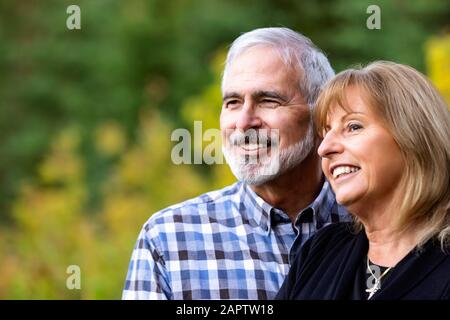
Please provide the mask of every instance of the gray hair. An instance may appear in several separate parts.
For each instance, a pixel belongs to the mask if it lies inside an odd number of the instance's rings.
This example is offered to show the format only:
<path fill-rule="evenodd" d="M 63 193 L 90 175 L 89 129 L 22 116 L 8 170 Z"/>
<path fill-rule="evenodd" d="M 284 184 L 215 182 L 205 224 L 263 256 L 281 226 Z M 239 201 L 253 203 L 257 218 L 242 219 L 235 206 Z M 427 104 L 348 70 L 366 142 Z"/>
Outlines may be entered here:
<path fill-rule="evenodd" d="M 236 39 L 232 44 L 229 50 L 226 61 L 222 79 L 222 92 L 223 90 L 223 80 L 227 74 L 227 70 L 234 59 L 248 49 L 257 46 L 266 46 L 271 47 L 278 51 L 285 65 L 289 68 L 293 68 L 297 71 L 299 78 L 298 84 L 300 92 L 310 107 L 313 107 L 322 88 L 327 81 L 334 76 L 334 72 L 328 60 L 321 50 L 316 47 L 310 39 L 290 29 L 277 27 L 278 28 L 260 28 L 243 34 Z"/>

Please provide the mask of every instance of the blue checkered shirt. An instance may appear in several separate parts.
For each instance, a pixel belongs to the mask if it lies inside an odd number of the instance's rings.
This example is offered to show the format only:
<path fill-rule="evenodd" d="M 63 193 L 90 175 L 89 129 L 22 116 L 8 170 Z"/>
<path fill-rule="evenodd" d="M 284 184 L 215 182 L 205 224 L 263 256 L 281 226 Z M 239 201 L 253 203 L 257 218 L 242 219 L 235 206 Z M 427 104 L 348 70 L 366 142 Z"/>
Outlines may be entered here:
<path fill-rule="evenodd" d="M 350 218 L 345 209 L 337 204 L 329 183 L 325 182 L 320 193 L 310 206 L 301 211 L 293 225 L 285 212 L 270 205 L 261 198 L 245 183 L 238 182 L 221 190 L 210 192 L 155 213 L 144 225 L 132 254 L 122 299 L 272 299 L 279 290 L 288 271 L 296 247 L 302 244 L 319 229 L 333 222 L 349 221 Z"/>

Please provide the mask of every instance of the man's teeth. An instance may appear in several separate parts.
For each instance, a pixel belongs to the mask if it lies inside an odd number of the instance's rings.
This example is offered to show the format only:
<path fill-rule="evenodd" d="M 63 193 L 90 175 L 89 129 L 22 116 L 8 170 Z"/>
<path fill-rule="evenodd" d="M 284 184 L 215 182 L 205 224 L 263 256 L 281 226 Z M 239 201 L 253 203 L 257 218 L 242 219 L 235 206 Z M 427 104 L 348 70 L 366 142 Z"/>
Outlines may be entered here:
<path fill-rule="evenodd" d="M 240 146 L 242 146 L 242 148 L 243 148 L 250 151 L 255 150 L 262 148 L 265 148 L 266 146 L 267 145 L 259 144 L 244 144 Z"/>
<path fill-rule="evenodd" d="M 360 168 L 347 166 L 338 166 L 340 167 L 336 167 L 333 172 L 333 178 L 335 179 L 339 176 L 343 174 L 346 174 L 358 171 L 360 170 Z"/>

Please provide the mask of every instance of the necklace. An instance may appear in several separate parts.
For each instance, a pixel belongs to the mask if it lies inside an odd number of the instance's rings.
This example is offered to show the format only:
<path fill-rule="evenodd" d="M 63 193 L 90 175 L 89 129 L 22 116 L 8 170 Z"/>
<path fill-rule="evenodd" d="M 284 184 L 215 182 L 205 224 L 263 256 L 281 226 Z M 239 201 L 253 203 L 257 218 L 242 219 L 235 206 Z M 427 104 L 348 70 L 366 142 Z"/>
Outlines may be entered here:
<path fill-rule="evenodd" d="M 377 278 L 374 273 L 373 273 L 369 263 L 369 258 L 367 255 L 367 268 L 369 272 L 374 279 L 375 280 L 373 285 L 371 288 L 367 288 L 365 291 L 369 293 L 369 295 L 368 300 L 372 298 L 372 297 L 377 291 L 381 289 L 381 279 L 390 271 L 392 267 L 387 268 L 381 275 Z"/>

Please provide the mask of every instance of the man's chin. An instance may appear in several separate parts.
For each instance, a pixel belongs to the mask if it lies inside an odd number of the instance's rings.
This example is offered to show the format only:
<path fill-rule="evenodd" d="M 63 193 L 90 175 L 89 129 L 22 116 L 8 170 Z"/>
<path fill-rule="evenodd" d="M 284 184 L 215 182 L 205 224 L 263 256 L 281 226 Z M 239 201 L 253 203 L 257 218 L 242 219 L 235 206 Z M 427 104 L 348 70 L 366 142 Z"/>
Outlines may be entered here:
<path fill-rule="evenodd" d="M 259 172 L 254 172 L 254 171 L 250 169 L 243 171 L 245 170 L 239 170 L 241 171 L 235 173 L 235 175 L 238 180 L 246 183 L 253 186 L 258 186 L 266 183 L 276 178 L 277 174 L 260 174 L 261 168 L 257 167 L 259 168 L 257 168 Z"/>
<path fill-rule="evenodd" d="M 225 150 L 224 154 L 228 164 L 232 172 L 237 179 L 250 185 L 260 185 L 270 181 L 276 177 L 278 173 L 277 167 L 273 165 L 271 157 L 264 157 L 264 159 L 258 159 L 258 157 L 243 157 L 229 151 L 230 150 Z"/>
<path fill-rule="evenodd" d="M 273 177 L 262 177 L 260 176 L 256 178 L 251 178 L 243 179 L 239 180 L 251 186 L 260 186 L 269 182 L 273 180 L 275 178 Z"/>

